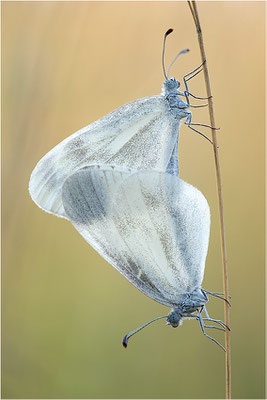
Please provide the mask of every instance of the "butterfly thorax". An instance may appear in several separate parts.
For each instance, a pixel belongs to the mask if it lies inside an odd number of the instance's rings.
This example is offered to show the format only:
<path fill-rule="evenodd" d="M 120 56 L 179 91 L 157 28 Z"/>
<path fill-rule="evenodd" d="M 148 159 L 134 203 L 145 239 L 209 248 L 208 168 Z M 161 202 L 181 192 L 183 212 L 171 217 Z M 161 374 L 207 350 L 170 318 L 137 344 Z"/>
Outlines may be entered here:
<path fill-rule="evenodd" d="M 179 96 L 184 96 L 184 93 L 178 90 L 180 86 L 180 82 L 178 81 L 174 78 L 170 78 L 163 82 L 162 95 L 164 96 L 168 103 L 170 111 L 174 114 L 174 116 L 180 119 L 185 117 L 192 112 L 188 111 L 190 110 L 186 110 L 189 106 L 189 104 L 188 104 L 182 100 Z"/>
<path fill-rule="evenodd" d="M 179 304 L 172 309 L 167 318 L 167 324 L 173 327 L 178 327 L 182 323 L 182 318 L 191 316 L 189 315 L 196 311 L 200 308 L 205 305 L 208 300 L 208 298 L 204 291 L 200 289 L 196 289 L 194 292 L 185 294 L 181 300 Z"/>

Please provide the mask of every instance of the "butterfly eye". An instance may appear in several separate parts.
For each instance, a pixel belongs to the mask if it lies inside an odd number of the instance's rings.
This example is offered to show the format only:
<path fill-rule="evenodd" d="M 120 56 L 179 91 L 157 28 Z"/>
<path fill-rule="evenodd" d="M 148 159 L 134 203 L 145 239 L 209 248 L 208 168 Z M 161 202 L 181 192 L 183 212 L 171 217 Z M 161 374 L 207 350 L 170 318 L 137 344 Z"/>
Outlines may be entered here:
<path fill-rule="evenodd" d="M 180 84 L 175 78 L 171 78 L 166 81 L 166 85 L 169 90 L 173 90 L 177 89 L 180 85 Z"/>

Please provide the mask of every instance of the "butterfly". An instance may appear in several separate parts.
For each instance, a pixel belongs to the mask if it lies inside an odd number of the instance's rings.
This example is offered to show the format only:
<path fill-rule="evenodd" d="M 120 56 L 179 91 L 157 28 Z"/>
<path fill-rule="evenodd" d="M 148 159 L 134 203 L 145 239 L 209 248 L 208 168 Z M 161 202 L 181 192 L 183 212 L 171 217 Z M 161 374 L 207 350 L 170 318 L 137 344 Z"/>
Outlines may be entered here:
<path fill-rule="evenodd" d="M 61 196 L 66 215 L 75 228 L 93 248 L 139 290 L 154 300 L 173 309 L 169 315 L 157 318 L 127 335 L 122 343 L 127 347 L 128 339 L 135 333 L 157 319 L 166 318 L 169 325 L 177 328 L 184 318 L 194 318 L 198 320 L 204 335 L 214 341 L 222 347 L 219 343 L 205 333 L 205 328 L 225 329 L 225 324 L 218 320 L 210 319 L 204 304 L 208 301 L 207 292 L 201 288 L 204 272 L 209 241 L 210 223 L 210 210 L 206 199 L 200 191 L 180 178 L 164 172 L 148 170 L 143 171 L 103 165 L 92 165 L 80 169 L 66 179 L 63 185 Z M 206 325 L 205 320 L 217 323 L 222 328 Z M 203 318 L 201 313 L 204 308 L 207 317 Z"/>
<path fill-rule="evenodd" d="M 207 293 L 220 297 L 218 293 L 212 293 L 201 289 L 209 240 L 210 219 L 209 206 L 204 196 L 195 188 L 178 177 L 178 140 L 180 120 L 184 118 L 191 126 L 191 113 L 188 109 L 189 101 L 185 102 L 178 96 L 185 96 L 187 101 L 190 94 L 188 90 L 179 92 L 180 83 L 174 78 L 168 78 L 163 64 L 164 76 L 163 91 L 161 95 L 144 98 L 125 105 L 77 132 L 56 146 L 40 160 L 31 175 L 29 186 L 30 194 L 39 207 L 52 214 L 68 219 L 89 244 L 105 259 L 135 286 L 146 295 L 164 305 L 172 308 L 169 315 L 157 318 L 136 329 L 124 337 L 123 344 L 126 348 L 130 337 L 149 324 L 161 318 L 166 318 L 168 324 L 177 328 L 184 318 L 194 318 L 198 320 L 204 334 L 223 348 L 218 342 L 205 333 L 205 328 L 213 328 L 221 330 L 228 328 L 223 322 L 209 317 L 205 305 L 208 300 Z M 164 35 L 163 55 L 164 59 L 165 41 L 171 29 Z M 206 325 L 207 321 L 212 321 L 221 327 Z M 184 50 L 176 56 L 170 67 L 180 54 L 188 51 Z M 193 71 L 191 77 L 198 73 L 199 69 Z M 204 309 L 206 318 L 201 315 Z"/>
<path fill-rule="evenodd" d="M 195 98 L 202 99 L 191 94 L 188 88 L 187 81 L 200 72 L 201 68 L 197 68 L 183 78 L 186 88 L 185 93 L 179 90 L 180 82 L 173 78 L 168 77 L 171 66 L 181 54 L 188 52 L 188 49 L 180 51 L 170 65 L 166 74 L 164 63 L 165 45 L 166 39 L 173 29 L 169 29 L 164 36 L 162 57 L 165 80 L 161 94 L 136 100 L 119 108 L 76 132 L 57 145 L 40 160 L 32 172 L 29 184 L 29 192 L 34 202 L 45 211 L 61 217 L 66 218 L 65 212 L 61 198 L 62 185 L 67 177 L 86 165 L 100 163 L 117 165 L 128 168 L 134 168 L 142 170 L 151 169 L 165 172 L 175 175 L 179 174 L 178 157 L 178 142 L 180 121 L 185 118 L 185 122 L 190 128 L 204 136 L 201 132 L 195 129 L 192 125 L 209 126 L 201 124 L 195 124 L 191 122 L 192 114 L 188 107 L 193 107 L 189 101 L 189 94 Z M 185 102 L 179 97 L 185 97 Z"/>

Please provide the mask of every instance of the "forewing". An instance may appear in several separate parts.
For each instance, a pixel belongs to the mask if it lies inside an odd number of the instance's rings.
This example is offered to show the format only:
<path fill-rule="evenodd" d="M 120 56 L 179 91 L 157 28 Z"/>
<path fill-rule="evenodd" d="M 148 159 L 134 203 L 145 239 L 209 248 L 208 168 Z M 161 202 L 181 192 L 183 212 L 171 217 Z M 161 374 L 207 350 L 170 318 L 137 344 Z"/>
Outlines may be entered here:
<path fill-rule="evenodd" d="M 72 135 L 57 145 L 40 160 L 32 173 L 29 185 L 29 190 L 32 198 L 38 206 L 46 211 L 62 217 L 66 217 L 61 197 L 62 186 L 66 178 L 81 168 L 93 164 L 106 164 L 139 169 L 152 169 L 177 173 L 178 168 L 177 147 L 179 128 L 179 120 L 174 118 L 168 107 L 168 103 L 163 96 L 152 96 L 147 98 L 137 100 L 121 107 Z"/>
<path fill-rule="evenodd" d="M 102 256 L 140 290 L 150 297 L 163 304 L 171 306 L 179 303 L 179 297 L 201 286 L 203 277 L 208 246 L 210 218 L 208 205 L 203 195 L 196 189 L 178 178 L 165 173 L 124 171 L 120 169 L 110 169 L 103 168 L 86 168 L 77 172 L 67 179 L 63 187 L 62 196 L 67 216 L 78 231 Z"/>

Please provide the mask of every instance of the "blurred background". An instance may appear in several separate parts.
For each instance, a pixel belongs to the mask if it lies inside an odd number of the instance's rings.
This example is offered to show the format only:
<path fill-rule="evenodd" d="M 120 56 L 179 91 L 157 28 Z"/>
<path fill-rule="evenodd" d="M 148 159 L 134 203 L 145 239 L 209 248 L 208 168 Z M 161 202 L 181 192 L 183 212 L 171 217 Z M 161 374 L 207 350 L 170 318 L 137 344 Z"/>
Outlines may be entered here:
<path fill-rule="evenodd" d="M 160 93 L 163 80 L 161 57 L 163 35 L 169 27 L 175 28 L 167 43 L 166 60 L 167 66 L 181 48 L 190 48 L 190 52 L 175 63 L 171 74 L 179 79 L 201 63 L 195 28 L 187 2 L 2 2 L 2 119 L 3 181 L 2 332 L 2 396 L 6 398 L 224 398 L 224 352 L 203 336 L 196 321 L 187 321 L 178 329 L 167 328 L 164 321 L 159 321 L 131 339 L 127 351 L 121 345 L 122 336 L 136 327 L 168 311 L 165 307 L 144 296 L 94 251 L 68 222 L 45 213 L 34 204 L 28 194 L 28 181 L 35 164 L 48 151 L 67 136 L 120 106 L 135 99 Z M 264 398 L 264 320 L 265 316 L 264 271 L 264 114 L 265 107 L 264 44 L 265 2 L 199 2 L 198 8 L 203 30 L 214 102 L 216 124 L 221 128 L 218 137 L 222 175 L 229 268 L 230 293 L 232 297 L 231 319 L 232 371 L 232 398 Z M 222 291 L 222 273 L 217 196 L 212 145 L 183 125 L 180 132 L 179 154 L 181 177 L 201 190 L 210 204 L 212 216 L 211 236 L 203 287 L 211 291 Z M 207 308 L 212 317 L 223 319 L 223 302 L 211 297 Z M 199 76 L 190 82 L 191 91 L 198 96 L 205 96 L 203 75 Z M 208 110 L 194 109 L 193 122 L 208 123 Z M 222 343 L 223 333 L 213 334 Z"/>

